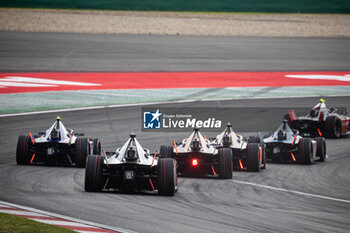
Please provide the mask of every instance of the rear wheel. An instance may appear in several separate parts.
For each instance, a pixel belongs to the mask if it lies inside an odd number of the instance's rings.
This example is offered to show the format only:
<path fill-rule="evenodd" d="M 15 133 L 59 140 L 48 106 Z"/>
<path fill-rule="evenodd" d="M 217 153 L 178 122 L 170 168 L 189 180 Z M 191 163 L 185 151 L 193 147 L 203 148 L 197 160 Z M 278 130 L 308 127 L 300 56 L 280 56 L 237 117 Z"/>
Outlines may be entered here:
<path fill-rule="evenodd" d="M 170 158 L 162 158 L 158 160 L 157 173 L 158 171 L 158 191 L 159 195 L 168 196 L 174 196 L 174 195 L 176 191 L 177 183 L 177 179 L 176 162 L 174 159 Z"/>
<path fill-rule="evenodd" d="M 16 160 L 17 164 L 22 165 L 26 165 L 30 163 L 30 159 L 31 153 L 30 155 L 31 140 L 29 136 L 20 135 L 18 139 L 16 153 Z"/>
<path fill-rule="evenodd" d="M 247 146 L 247 170 L 251 172 L 259 172 L 260 170 L 260 163 L 261 165 L 260 156 L 260 151 L 259 144 L 255 143 L 249 143 Z"/>
<path fill-rule="evenodd" d="M 103 183 L 103 164 L 104 160 L 102 156 L 100 155 L 89 155 L 87 159 L 85 173 L 85 191 L 90 192 L 96 192 L 101 191 Z"/>
<path fill-rule="evenodd" d="M 100 155 L 101 153 L 101 143 L 99 139 L 98 138 L 94 138 L 93 141 L 93 154 L 96 155 Z"/>
<path fill-rule="evenodd" d="M 326 132 L 329 137 L 334 138 L 339 138 L 341 135 L 341 120 L 336 116 L 329 116 L 326 120 Z"/>
<path fill-rule="evenodd" d="M 319 159 L 319 161 L 324 162 L 326 158 L 326 145 L 325 138 L 323 137 L 316 137 L 316 155 Z"/>
<path fill-rule="evenodd" d="M 309 164 L 313 163 L 313 156 L 312 143 L 310 138 L 303 138 L 299 140 L 299 151 L 300 163 L 305 164 Z"/>
<path fill-rule="evenodd" d="M 87 138 L 77 138 L 75 144 L 76 148 L 75 161 L 77 167 L 85 167 L 86 163 L 86 161 L 88 154 L 89 150 L 89 146 Z"/>
<path fill-rule="evenodd" d="M 173 146 L 169 146 L 161 145 L 159 155 L 160 158 L 172 158 L 173 152 Z"/>
<path fill-rule="evenodd" d="M 233 164 L 233 160 L 232 151 L 230 148 L 220 148 L 218 152 L 218 174 L 220 179 L 232 179 Z"/>

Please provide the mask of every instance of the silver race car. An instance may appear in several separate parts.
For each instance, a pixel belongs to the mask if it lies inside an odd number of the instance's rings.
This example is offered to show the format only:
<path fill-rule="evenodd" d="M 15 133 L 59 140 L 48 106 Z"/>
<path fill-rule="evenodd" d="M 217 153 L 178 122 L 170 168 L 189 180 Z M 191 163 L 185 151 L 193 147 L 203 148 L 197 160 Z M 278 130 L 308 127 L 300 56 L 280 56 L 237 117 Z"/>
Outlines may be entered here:
<path fill-rule="evenodd" d="M 129 138 L 123 146 L 119 148 L 114 152 L 103 152 L 103 155 L 89 155 L 87 161 L 85 176 L 85 190 L 89 192 L 95 192 L 103 190 L 119 190 L 128 193 L 132 193 L 140 191 L 151 191 L 158 190 L 159 195 L 173 196 L 177 190 L 177 181 L 176 160 L 169 158 L 158 158 L 156 153 L 154 154 L 150 154 L 149 150 L 142 147 L 136 138 L 135 134 L 131 133 Z"/>
<path fill-rule="evenodd" d="M 266 164 L 265 151 L 264 144 L 259 142 L 263 140 L 258 137 L 252 137 L 247 140 L 242 135 L 236 134 L 232 128 L 231 123 L 228 123 L 224 131 L 220 133 L 217 137 L 213 139 L 212 143 L 215 147 L 219 149 L 223 148 L 227 148 L 232 151 L 233 159 L 233 170 L 244 170 L 252 172 L 257 172 L 261 169 L 266 169 Z"/>
<path fill-rule="evenodd" d="M 178 143 L 173 142 L 173 146 L 168 146 L 162 145 L 160 148 L 160 158 L 172 158 L 176 159 L 178 166 L 178 171 L 180 175 L 187 176 L 194 176 L 217 175 L 221 179 L 232 179 L 232 153 L 230 149 L 226 148 L 220 148 L 218 149 L 213 146 L 208 139 L 199 132 L 199 129 L 194 129 L 194 130 L 189 137 Z"/>
<path fill-rule="evenodd" d="M 92 139 L 83 138 L 79 138 L 76 136 L 83 136 L 83 134 L 76 133 L 72 130 L 65 127 L 62 122 L 60 117 L 57 117 L 56 120 L 50 128 L 44 132 L 39 132 L 38 136 L 34 135 L 33 136 L 29 130 L 29 135 L 23 135 L 19 136 L 17 144 L 16 157 L 17 164 L 21 165 L 36 164 L 59 165 L 63 164 L 66 165 L 70 165 L 74 164 L 78 167 L 85 167 L 87 157 L 90 151 L 94 153 L 100 153 L 101 147 L 100 141 L 96 138 Z"/>
<path fill-rule="evenodd" d="M 280 127 L 273 133 L 268 136 L 264 136 L 264 141 L 266 148 L 266 155 L 268 160 L 274 162 L 287 162 L 303 164 L 310 164 L 317 160 L 323 162 L 326 158 L 326 143 L 324 137 L 317 137 L 313 139 L 309 138 L 304 138 L 300 136 L 298 130 L 292 130 L 285 119 Z"/>

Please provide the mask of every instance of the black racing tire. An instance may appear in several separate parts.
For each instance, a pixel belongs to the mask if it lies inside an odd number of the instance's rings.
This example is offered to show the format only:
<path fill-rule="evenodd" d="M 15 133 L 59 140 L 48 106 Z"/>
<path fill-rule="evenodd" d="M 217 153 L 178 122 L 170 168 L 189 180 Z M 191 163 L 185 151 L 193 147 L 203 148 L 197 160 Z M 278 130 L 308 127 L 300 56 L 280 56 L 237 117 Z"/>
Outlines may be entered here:
<path fill-rule="evenodd" d="M 260 151 L 259 144 L 257 143 L 248 143 L 247 148 L 247 171 L 252 172 L 259 172 L 260 170 Z"/>
<path fill-rule="evenodd" d="M 316 155 L 319 159 L 320 162 L 324 162 L 326 159 L 326 141 L 324 137 L 317 137 L 315 138 L 316 142 Z"/>
<path fill-rule="evenodd" d="M 176 162 L 174 159 L 170 158 L 160 158 L 158 161 L 157 169 L 158 179 L 158 193 L 159 195 L 168 196 L 174 196 L 175 193 L 177 188 L 177 175 Z"/>
<path fill-rule="evenodd" d="M 76 148 L 75 161 L 77 167 L 79 167 L 84 168 L 86 164 L 86 160 L 89 153 L 89 146 L 87 138 L 77 138 L 75 144 Z"/>
<path fill-rule="evenodd" d="M 103 156 L 99 155 L 89 155 L 86 162 L 85 177 L 85 191 L 90 192 L 97 192 L 102 190 L 103 182 L 103 166 L 104 160 Z"/>
<path fill-rule="evenodd" d="M 266 156 L 266 147 L 264 143 L 260 143 L 261 150 L 262 154 L 262 165 L 264 165 L 260 168 L 262 169 L 266 169 L 266 163 L 267 165 Z"/>
<path fill-rule="evenodd" d="M 233 165 L 233 159 L 232 150 L 229 148 L 220 148 L 218 152 L 218 173 L 219 179 L 232 179 Z"/>
<path fill-rule="evenodd" d="M 28 136 L 21 135 L 18 139 L 16 153 L 16 161 L 18 165 L 26 165 L 30 164 L 30 161 L 31 157 L 30 148 L 32 143 L 30 137 Z"/>
<path fill-rule="evenodd" d="M 260 143 L 260 139 L 257 135 L 255 136 L 250 136 L 248 140 L 248 143 Z"/>
<path fill-rule="evenodd" d="M 97 138 L 93 138 L 93 154 L 96 155 L 101 155 L 101 143 L 99 139 Z"/>
<path fill-rule="evenodd" d="M 174 150 L 173 146 L 169 146 L 161 145 L 159 155 L 160 158 L 172 158 L 173 156 L 173 150 Z"/>
<path fill-rule="evenodd" d="M 340 119 L 336 116 L 329 116 L 326 120 L 326 124 L 325 129 L 326 127 L 326 133 L 328 137 L 335 138 L 339 138 L 341 135 L 341 130 L 342 124 Z"/>
<path fill-rule="evenodd" d="M 265 145 L 262 141 L 261 143 L 260 140 L 259 136 L 255 135 L 257 136 L 250 136 L 248 140 L 248 143 L 258 143 L 261 148 L 262 157 L 261 161 L 263 166 L 262 165 L 261 169 L 265 169 L 266 167 L 266 158 Z"/>
<path fill-rule="evenodd" d="M 300 161 L 298 161 L 302 164 L 312 164 L 313 162 L 313 150 L 312 143 L 310 138 L 301 138 L 299 141 L 299 155 Z"/>

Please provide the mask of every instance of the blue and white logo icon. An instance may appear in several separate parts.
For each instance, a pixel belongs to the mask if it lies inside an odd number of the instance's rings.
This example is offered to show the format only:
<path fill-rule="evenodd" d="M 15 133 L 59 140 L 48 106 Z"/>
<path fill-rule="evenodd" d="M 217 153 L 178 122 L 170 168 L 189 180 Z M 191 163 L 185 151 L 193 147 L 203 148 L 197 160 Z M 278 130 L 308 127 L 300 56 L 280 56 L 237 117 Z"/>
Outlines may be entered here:
<path fill-rule="evenodd" d="M 147 111 L 143 112 L 143 128 L 146 129 L 160 129 L 161 127 L 161 117 L 162 113 L 159 112 L 159 110 L 158 108 L 156 112 L 149 112 Z"/>

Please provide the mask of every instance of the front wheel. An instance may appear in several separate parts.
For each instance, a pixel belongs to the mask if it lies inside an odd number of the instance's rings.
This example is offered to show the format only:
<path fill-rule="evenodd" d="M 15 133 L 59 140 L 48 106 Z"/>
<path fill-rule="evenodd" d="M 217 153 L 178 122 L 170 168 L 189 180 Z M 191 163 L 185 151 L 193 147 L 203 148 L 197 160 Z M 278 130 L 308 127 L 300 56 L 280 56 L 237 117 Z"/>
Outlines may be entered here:
<path fill-rule="evenodd" d="M 320 162 L 324 162 L 326 158 L 326 142 L 324 137 L 316 137 L 316 155 L 319 159 Z"/>
<path fill-rule="evenodd" d="M 233 160 L 232 151 L 230 148 L 220 148 L 218 152 L 218 174 L 220 179 L 232 179 L 233 164 Z"/>
<path fill-rule="evenodd" d="M 260 145 L 261 151 L 262 161 L 263 167 L 262 165 L 261 169 L 266 169 L 266 163 L 267 165 L 266 158 L 266 147 L 264 143 L 261 143 Z"/>
<path fill-rule="evenodd" d="M 86 167 L 85 172 L 85 191 L 90 192 L 96 192 L 101 191 L 103 183 L 103 164 L 104 160 L 102 156 L 100 155 L 89 155 L 87 159 Z"/>
<path fill-rule="evenodd" d="M 248 143 L 260 143 L 260 139 L 257 135 L 255 136 L 250 136 L 248 140 Z"/>
<path fill-rule="evenodd" d="M 248 143 L 247 148 L 247 170 L 251 172 L 260 172 L 261 156 L 259 144 L 255 143 Z"/>
<path fill-rule="evenodd" d="M 99 139 L 97 138 L 95 138 L 91 141 L 93 141 L 92 146 L 93 144 L 93 154 L 96 155 L 101 155 L 101 143 Z"/>
<path fill-rule="evenodd" d="M 176 162 L 174 159 L 170 158 L 162 158 L 158 160 L 157 172 L 158 174 L 158 191 L 159 195 L 168 196 L 174 196 L 177 186 L 177 177 Z"/>
<path fill-rule="evenodd" d="M 172 158 L 174 148 L 172 147 L 174 146 L 169 146 L 161 145 L 159 155 L 160 158 Z"/>

